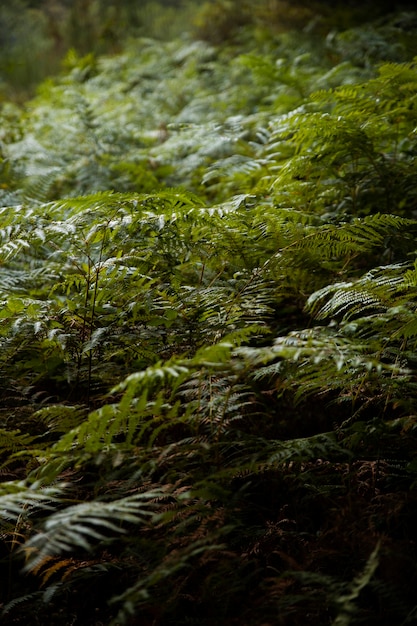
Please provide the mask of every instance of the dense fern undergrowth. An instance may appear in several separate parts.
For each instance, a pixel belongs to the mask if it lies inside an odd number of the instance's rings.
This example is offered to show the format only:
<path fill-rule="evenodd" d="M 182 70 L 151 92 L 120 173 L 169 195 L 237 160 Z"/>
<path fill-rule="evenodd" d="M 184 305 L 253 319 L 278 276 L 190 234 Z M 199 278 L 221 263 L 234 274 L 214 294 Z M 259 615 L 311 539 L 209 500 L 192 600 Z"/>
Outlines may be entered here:
<path fill-rule="evenodd" d="M 68 55 L 62 76 L 43 84 L 23 109 L 6 102 L 1 108 L 0 217 L 0 416 L 1 603 L 3 624 L 112 625 L 395 625 L 417 624 L 416 584 L 417 266 L 417 191 L 416 187 L 417 119 L 416 13 L 408 12 L 323 38 L 310 31 L 272 35 L 253 28 L 232 43 L 219 46 L 185 38 L 166 43 L 143 39 L 130 43 L 122 54 L 110 57 Z"/>

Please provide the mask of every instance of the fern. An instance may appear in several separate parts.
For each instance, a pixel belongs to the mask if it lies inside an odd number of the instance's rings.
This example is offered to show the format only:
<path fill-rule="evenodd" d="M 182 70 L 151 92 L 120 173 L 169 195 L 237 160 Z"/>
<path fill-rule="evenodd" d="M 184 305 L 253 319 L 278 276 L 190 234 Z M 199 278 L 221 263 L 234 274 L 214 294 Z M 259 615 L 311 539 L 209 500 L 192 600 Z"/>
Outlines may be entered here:
<path fill-rule="evenodd" d="M 397 264 L 375 268 L 356 281 L 351 283 L 330 285 L 324 288 L 310 297 L 306 305 L 307 309 L 319 319 L 325 319 L 332 316 L 343 316 L 347 320 L 354 316 L 363 316 L 368 308 L 372 310 L 385 310 L 390 306 L 400 305 L 404 289 L 404 281 L 403 276 L 408 264 Z M 319 308 L 323 300 L 329 298 L 327 302 Z"/>
<path fill-rule="evenodd" d="M 356 623 L 365 620 L 391 625 L 413 617 L 413 597 L 404 589 L 416 570 L 408 557 L 415 476 L 416 383 L 415 152 L 415 70 L 409 38 L 391 22 L 322 38 L 319 29 L 293 34 L 260 29 L 266 14 L 275 25 L 283 3 L 244 5 L 245 32 L 223 46 L 186 39 L 172 42 L 130 41 L 119 56 L 69 55 L 62 75 L 42 86 L 24 113 L 4 106 L 1 112 L 0 219 L 0 331 L 2 492 L 0 498 L 3 550 L 0 571 L 8 583 L 0 595 L 8 624 L 37 614 L 39 622 L 166 623 L 276 623 Z M 237 14 L 237 4 L 224 1 L 209 8 L 224 28 Z M 354 40 L 364 53 L 357 58 L 345 42 Z M 400 584 L 395 588 L 386 572 L 393 571 Z M 381 551 L 371 551 L 381 538 Z"/>
<path fill-rule="evenodd" d="M 357 599 L 361 591 L 368 585 L 374 574 L 379 564 L 378 554 L 380 546 L 378 544 L 371 554 L 362 573 L 355 578 L 351 585 L 349 593 L 339 598 L 339 602 L 342 606 L 340 611 L 333 623 L 334 626 L 349 626 L 352 620 L 352 616 L 355 612 L 355 607 L 354 603 Z"/>
<path fill-rule="evenodd" d="M 0 516 L 3 524 L 8 524 L 12 521 L 16 522 L 21 518 L 23 519 L 30 518 L 30 515 L 40 510 L 47 511 L 53 510 L 55 504 L 61 492 L 60 486 L 50 487 L 40 490 L 36 483 L 28 486 L 21 482 L 17 482 L 2 483 L 0 496 L 2 508 Z"/>
<path fill-rule="evenodd" d="M 48 517 L 43 532 L 36 534 L 26 543 L 25 548 L 29 555 L 29 559 L 26 566 L 27 571 L 38 567 L 49 556 L 58 556 L 66 552 L 70 552 L 77 548 L 90 550 L 94 543 L 105 541 L 109 543 L 112 535 L 127 532 L 120 524 L 125 523 L 136 524 L 143 521 L 152 514 L 152 503 L 162 492 L 154 491 L 130 496 L 120 500 L 115 500 L 111 502 L 93 502 L 74 505 L 56 513 Z"/>

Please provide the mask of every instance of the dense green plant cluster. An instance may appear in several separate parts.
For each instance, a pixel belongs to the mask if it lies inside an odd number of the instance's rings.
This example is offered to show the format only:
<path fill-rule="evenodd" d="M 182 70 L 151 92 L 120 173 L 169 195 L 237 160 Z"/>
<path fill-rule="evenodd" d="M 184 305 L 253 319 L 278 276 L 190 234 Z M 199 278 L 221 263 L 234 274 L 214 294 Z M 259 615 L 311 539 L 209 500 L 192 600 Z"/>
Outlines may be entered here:
<path fill-rule="evenodd" d="M 0 409 L 3 419 L 0 431 L 1 604 L 4 624 L 140 624 L 298 625 L 414 624 L 417 613 L 411 581 L 415 579 L 416 461 L 415 451 L 416 407 L 417 270 L 416 236 L 417 75 L 413 46 L 417 20 L 415 13 L 402 13 L 366 29 L 351 29 L 322 39 L 308 32 L 274 36 L 248 29 L 243 42 L 221 45 L 184 38 L 166 43 L 140 38 L 114 57 L 68 55 L 62 77 L 43 84 L 24 110 L 6 103 L 1 110 L 0 213 Z"/>

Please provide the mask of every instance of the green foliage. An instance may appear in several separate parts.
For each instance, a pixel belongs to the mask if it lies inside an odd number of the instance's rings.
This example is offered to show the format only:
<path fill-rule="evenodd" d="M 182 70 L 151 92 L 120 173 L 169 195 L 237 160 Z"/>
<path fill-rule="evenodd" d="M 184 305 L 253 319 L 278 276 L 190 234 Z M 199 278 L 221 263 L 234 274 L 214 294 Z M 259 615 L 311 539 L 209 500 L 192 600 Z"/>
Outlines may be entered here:
<path fill-rule="evenodd" d="M 154 37 L 165 41 L 178 36 L 191 26 L 197 8 L 192 0 L 180 0 L 168 2 L 145 0 L 139 4 L 134 0 L 124 0 L 117 2 L 110 0 L 42 0 L 38 1 L 16 0 L 0 7 L 0 68 L 2 76 L 0 82 L 0 99 L 11 97 L 20 101 L 32 96 L 40 81 L 59 72 L 61 63 L 66 54 L 75 50 L 81 55 L 115 53 L 123 50 L 127 40 L 139 36 Z"/>
<path fill-rule="evenodd" d="M 414 25 L 412 14 L 402 14 L 388 22 L 323 40 L 312 33 L 267 35 L 245 21 L 245 30 L 223 46 L 185 39 L 163 43 L 141 38 L 113 57 L 67 55 L 64 75 L 43 85 L 24 111 L 9 105 L 2 108 L 0 243 L 0 409 L 3 420 L 0 432 L 0 576 L 6 581 L 0 592 L 4 624 L 220 624 L 336 625 L 413 623 L 416 603 L 408 582 L 416 575 L 414 552 L 416 389 L 417 290 L 415 156 L 417 72 L 397 24 Z M 343 45 L 352 40 L 366 42 L 369 54 L 359 58 Z M 228 3 L 221 27 L 228 28 L 235 7 Z M 207 7 L 215 17 L 223 3 Z"/>
<path fill-rule="evenodd" d="M 52 44 L 46 33 L 46 17 L 41 11 L 28 7 L 26 0 L 18 0 L 13 3 L 2 3 L 0 10 L 0 71 L 1 75 L 0 84 L 0 101 L 6 98 L 12 85 L 14 92 L 22 91 L 26 96 L 37 82 L 43 79 L 48 73 L 57 69 L 57 65 L 51 60 Z"/>

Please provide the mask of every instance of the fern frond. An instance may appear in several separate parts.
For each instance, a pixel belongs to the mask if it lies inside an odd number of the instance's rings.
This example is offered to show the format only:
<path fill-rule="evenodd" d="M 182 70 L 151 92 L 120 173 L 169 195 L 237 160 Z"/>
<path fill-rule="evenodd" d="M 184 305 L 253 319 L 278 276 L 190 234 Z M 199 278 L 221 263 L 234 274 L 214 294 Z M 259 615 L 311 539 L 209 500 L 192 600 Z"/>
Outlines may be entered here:
<path fill-rule="evenodd" d="M 27 486 L 22 482 L 5 482 L 0 484 L 0 517 L 1 523 L 8 523 L 21 517 L 23 518 L 28 517 L 38 511 L 53 511 L 58 500 L 62 492 L 62 487 L 56 486 L 52 487 L 40 488 L 38 484 Z"/>
<path fill-rule="evenodd" d="M 342 605 L 336 618 L 333 622 L 332 626 L 350 626 L 352 617 L 355 612 L 355 602 L 358 598 L 362 590 L 369 584 L 375 573 L 379 565 L 379 561 L 380 543 L 378 542 L 368 559 L 362 573 L 357 576 L 351 584 L 348 593 L 338 598 L 338 604 Z"/>
<path fill-rule="evenodd" d="M 50 406 L 44 407 L 34 412 L 31 419 L 37 422 L 40 421 L 45 424 L 49 432 L 65 433 L 74 428 L 85 419 L 86 410 L 82 407 L 61 405 Z"/>
<path fill-rule="evenodd" d="M 143 523 L 147 518 L 152 517 L 156 499 L 163 493 L 160 489 L 148 492 L 137 494 L 109 502 L 98 501 L 86 502 L 68 507 L 49 516 L 44 525 L 43 531 L 33 536 L 25 545 L 25 550 L 29 556 L 26 568 L 27 572 L 38 568 L 40 563 L 44 563 L 46 557 L 51 556 L 55 557 L 75 549 L 91 550 L 96 543 L 104 541 L 109 542 L 119 535 L 127 532 L 123 524 L 136 524 Z"/>
<path fill-rule="evenodd" d="M 36 591 L 31 593 L 25 594 L 18 597 L 14 598 L 5 604 L 2 608 L 2 616 L 6 617 L 16 609 L 27 603 L 31 605 L 41 601 L 43 595 L 42 591 Z"/>
<path fill-rule="evenodd" d="M 405 287 L 404 278 L 408 275 L 407 264 L 394 264 L 373 269 L 355 282 L 334 284 L 326 287 L 312 294 L 307 301 L 306 310 L 315 315 L 317 319 L 326 319 L 333 316 L 341 316 L 344 320 L 348 320 L 355 316 L 361 316 L 371 312 L 384 311 L 390 307 L 399 306 L 409 294 L 403 296 Z"/>
<path fill-rule="evenodd" d="M 349 224 L 343 224 L 339 226 L 330 226 L 318 228 L 314 234 L 308 235 L 295 245 L 304 245 L 310 248 L 327 259 L 370 250 L 375 247 L 381 246 L 385 238 L 391 235 L 393 230 L 403 232 L 414 223 L 398 216 L 383 214 L 377 214 L 363 218 L 356 218 Z"/>

